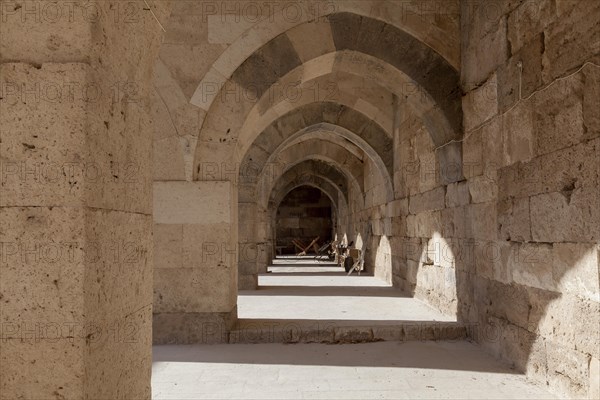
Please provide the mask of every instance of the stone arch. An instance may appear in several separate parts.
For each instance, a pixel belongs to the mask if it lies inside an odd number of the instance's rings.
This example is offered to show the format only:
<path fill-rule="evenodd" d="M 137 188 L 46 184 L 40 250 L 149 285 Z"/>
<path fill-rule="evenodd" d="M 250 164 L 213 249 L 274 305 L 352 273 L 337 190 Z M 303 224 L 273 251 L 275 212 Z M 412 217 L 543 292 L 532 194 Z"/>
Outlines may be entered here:
<path fill-rule="evenodd" d="M 274 184 L 281 175 L 291 168 L 300 163 L 307 160 L 317 160 L 322 161 L 327 165 L 335 165 L 336 169 L 344 174 L 346 178 L 357 192 L 364 193 L 364 187 L 362 166 L 363 162 L 345 149 L 345 148 L 327 141 L 318 141 L 316 138 L 308 141 L 299 143 L 280 152 L 277 157 L 278 162 L 281 166 L 282 174 L 278 176 L 276 174 L 264 173 L 260 175 L 260 179 L 256 182 L 257 188 L 257 198 L 262 198 L 260 194 L 265 194 L 269 192 Z M 324 170 L 321 168 L 317 171 L 326 172 L 330 169 Z M 315 167 L 320 168 L 316 164 Z"/>
<path fill-rule="evenodd" d="M 460 132 L 462 117 L 457 71 L 436 52 L 402 30 L 372 18 L 349 13 L 337 13 L 327 17 L 336 51 L 343 50 L 355 51 L 373 56 L 393 65 L 399 70 L 404 72 L 434 99 L 436 104 L 454 129 L 450 132 L 445 132 L 434 138 L 437 143 L 445 144 Z M 244 89 L 252 85 L 259 97 L 281 78 L 308 60 L 304 56 L 302 61 L 287 35 L 279 35 L 258 49 L 232 72 L 230 81 L 224 82 L 227 87 L 238 85 Z M 235 131 L 231 136 L 230 127 L 224 132 L 208 132 L 202 127 L 200 141 L 209 150 L 205 155 L 209 154 L 219 147 L 231 155 L 231 149 L 235 147 Z M 228 115 L 244 113 L 244 107 L 250 107 L 240 102 L 227 109 Z M 203 156 L 197 153 L 198 159 L 203 160 Z M 315 54 L 313 58 L 324 54 Z M 206 109 L 212 111 L 212 106 Z"/>
<path fill-rule="evenodd" d="M 239 202 L 239 215 L 243 216 L 240 220 L 238 236 L 240 242 L 240 246 L 256 248 L 259 256 L 251 260 L 240 260 L 238 266 L 238 284 L 240 289 L 255 289 L 257 284 L 257 273 L 265 271 L 268 263 L 274 254 L 273 244 L 270 242 L 273 217 L 271 213 L 273 209 L 273 193 L 280 193 L 285 186 L 303 185 L 308 183 L 319 184 L 321 189 L 327 185 L 329 193 L 337 193 L 335 202 L 338 216 L 348 209 L 348 179 L 345 173 L 320 160 L 309 159 L 300 161 L 283 172 L 268 190 L 268 195 L 260 198 L 249 198 Z"/>
<path fill-rule="evenodd" d="M 338 104 L 325 102 L 319 102 L 306 105 L 282 116 L 271 124 L 257 137 L 252 146 L 245 154 L 240 164 L 253 163 L 264 164 L 279 146 L 288 138 L 313 130 L 323 129 L 342 136 L 361 147 L 374 160 L 381 160 L 381 168 L 393 177 L 393 141 L 383 128 L 362 114 L 354 110 Z"/>
<path fill-rule="evenodd" d="M 274 13 L 264 20 L 252 26 L 235 40 L 215 61 L 207 75 L 209 79 L 228 79 L 239 66 L 266 43 L 282 35 L 287 35 L 298 49 L 299 57 L 304 61 L 314 55 L 329 51 L 335 48 L 334 33 L 329 22 L 334 14 L 348 14 L 377 21 L 383 24 L 387 24 L 401 30 L 438 53 L 457 70 L 460 62 L 460 39 L 457 33 L 459 29 L 457 5 L 450 2 L 444 3 L 448 8 L 437 10 L 433 19 L 424 20 L 417 6 L 409 7 L 404 3 L 399 4 L 394 1 L 383 1 L 375 5 L 366 2 L 345 0 L 338 2 L 328 2 L 324 8 L 318 7 L 318 13 L 304 13 L 295 19 L 289 19 L 282 13 Z M 306 40 L 305 36 L 317 32 L 322 39 L 318 42 Z M 408 19 L 407 13 L 412 14 Z M 204 80 L 198 87 L 203 86 Z"/>

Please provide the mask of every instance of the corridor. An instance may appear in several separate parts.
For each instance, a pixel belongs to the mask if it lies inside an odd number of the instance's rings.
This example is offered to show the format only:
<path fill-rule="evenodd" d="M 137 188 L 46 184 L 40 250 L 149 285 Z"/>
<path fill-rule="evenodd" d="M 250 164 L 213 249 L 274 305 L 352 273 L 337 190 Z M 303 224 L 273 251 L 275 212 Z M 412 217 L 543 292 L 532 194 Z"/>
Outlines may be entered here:
<path fill-rule="evenodd" d="M 476 345 L 464 340 L 425 340 L 417 336 L 424 328 L 437 323 L 452 324 L 454 318 L 443 315 L 419 300 L 406 296 L 373 276 L 355 274 L 347 277 L 342 268 L 331 262 L 317 261 L 312 257 L 281 257 L 275 260 L 266 273 L 259 276 L 259 288 L 253 291 L 240 291 L 238 302 L 239 321 L 236 329 L 231 332 L 230 341 L 237 344 L 201 345 L 173 345 L 153 346 L 153 399 L 344 399 L 489 398 L 506 399 L 529 398 L 554 398 L 541 388 L 527 381 L 525 377 L 487 355 Z"/>

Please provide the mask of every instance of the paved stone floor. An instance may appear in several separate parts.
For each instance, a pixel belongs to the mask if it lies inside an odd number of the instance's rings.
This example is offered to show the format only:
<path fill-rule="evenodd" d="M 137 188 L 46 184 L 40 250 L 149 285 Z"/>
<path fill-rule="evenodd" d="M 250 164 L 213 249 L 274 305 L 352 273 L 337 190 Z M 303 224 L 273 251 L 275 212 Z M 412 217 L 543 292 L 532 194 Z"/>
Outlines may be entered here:
<path fill-rule="evenodd" d="M 238 298 L 238 317 L 243 320 L 247 319 L 258 320 L 310 320 L 347 321 L 346 325 L 363 325 L 367 321 L 377 324 L 384 324 L 394 321 L 455 321 L 454 317 L 444 315 L 420 301 L 405 295 L 381 280 L 364 274 L 347 276 L 343 269 L 330 262 L 316 262 L 311 258 L 298 259 L 289 258 L 276 260 L 273 266 L 269 267 L 270 273 L 259 275 L 259 290 L 249 291 L 240 291 Z"/>
<path fill-rule="evenodd" d="M 467 342 L 379 342 L 375 343 L 335 345 L 319 344 L 242 344 L 173 346 L 155 346 L 154 353 L 152 385 L 154 399 L 333 399 L 547 399 L 554 398 L 542 388 L 526 381 L 523 375 L 517 374 L 482 351 L 475 345 Z"/>
<path fill-rule="evenodd" d="M 459 399 L 542 399 L 554 397 L 480 350 L 477 346 L 465 341 L 387 341 L 356 344 L 333 344 L 311 343 L 286 344 L 274 343 L 174 346 L 154 346 L 153 383 L 153 399 L 436 399 L 454 398 Z M 452 317 L 444 316 L 420 301 L 404 296 L 384 282 L 366 275 L 349 277 L 335 265 L 306 258 L 276 260 L 267 273 L 259 277 L 259 290 L 240 292 L 238 310 L 241 321 L 330 321 L 341 326 L 394 324 L 400 321 L 453 321 Z"/>

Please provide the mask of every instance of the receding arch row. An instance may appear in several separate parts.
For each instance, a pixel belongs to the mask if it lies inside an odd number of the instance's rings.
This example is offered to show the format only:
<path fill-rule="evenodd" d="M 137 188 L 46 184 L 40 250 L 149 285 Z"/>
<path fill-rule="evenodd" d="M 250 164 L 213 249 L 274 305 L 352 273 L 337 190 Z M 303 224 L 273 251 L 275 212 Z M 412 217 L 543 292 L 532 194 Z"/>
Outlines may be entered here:
<path fill-rule="evenodd" d="M 196 163 L 218 156 L 219 159 L 227 159 L 240 158 L 231 156 L 231 148 L 235 147 L 238 154 L 245 154 L 248 144 L 255 142 L 249 138 L 254 139 L 256 134 L 249 133 L 247 138 L 244 134 L 244 140 L 240 140 L 236 143 L 220 143 L 227 142 L 226 138 L 219 139 L 219 143 L 215 143 L 217 136 L 207 141 L 201 141 L 198 143 L 199 147 L 196 157 Z M 432 136 L 441 136 L 443 142 L 448 135 L 448 130 L 443 121 L 430 117 L 438 111 L 436 107 L 430 108 L 432 104 L 419 104 L 419 100 L 423 99 L 422 93 L 415 93 L 407 103 L 415 105 L 413 107 L 422 108 L 418 111 L 423 115 L 424 124 L 428 129 Z M 245 134 L 249 130 L 256 129 L 256 127 L 264 126 L 265 122 L 260 120 L 267 118 L 266 122 L 270 122 L 271 125 L 282 123 L 277 120 L 273 121 L 275 118 L 280 119 L 279 114 L 280 110 L 273 112 L 274 107 L 266 111 L 263 115 L 257 114 L 259 108 L 257 103 L 250 112 L 248 117 L 245 121 L 242 130 Z M 385 116 L 383 121 L 378 124 L 370 119 L 370 122 L 378 126 L 391 137 L 393 121 L 391 121 L 392 117 L 392 105 L 390 104 L 390 112 Z M 352 106 L 357 108 L 361 107 L 364 112 L 369 113 L 369 110 L 380 109 L 382 105 L 372 105 L 367 103 L 361 98 Z M 215 118 L 226 124 L 221 127 L 223 130 L 234 119 L 236 114 L 228 113 L 227 118 L 221 117 Z M 314 105 L 304 104 L 301 107 L 293 108 L 296 104 L 292 104 L 288 102 L 287 107 L 296 111 L 307 108 L 314 107 Z M 388 102 L 392 103 L 392 94 L 381 87 L 381 91 L 385 93 L 387 92 Z M 385 70 L 382 70 L 379 77 L 389 77 Z M 284 117 L 288 118 L 289 123 L 289 116 L 294 117 L 293 112 L 289 111 Z M 367 73 L 376 69 L 367 69 L 364 71 L 353 71 L 358 72 Z M 329 118 L 338 114 L 334 112 L 330 112 Z M 370 115 L 364 115 L 368 119 L 374 117 L 371 112 Z M 343 58 L 349 54 L 337 54 Z M 436 145 L 440 143 L 440 140 L 433 140 Z M 441 159 L 447 158 L 444 154 L 440 154 Z M 352 126 L 353 130 L 357 130 L 356 126 Z M 223 152 L 229 153 L 229 156 L 223 154 Z M 391 162 L 387 164 L 391 169 Z M 281 109 L 280 104 L 275 105 Z M 352 64 L 346 59 L 347 64 Z M 335 99 L 341 103 L 341 99 Z M 303 124 L 304 121 L 297 121 Z M 214 127 L 209 129 L 214 131 Z M 230 128 L 225 129 L 228 132 Z M 386 143 L 384 147 L 388 148 Z M 208 117 L 210 119 L 215 117 Z M 453 132 L 450 136 L 454 135 Z M 358 65 L 362 65 L 360 62 Z M 206 128 L 206 122 L 204 127 Z"/>
<path fill-rule="evenodd" d="M 300 142 L 283 150 L 277 154 L 277 165 L 281 166 L 281 171 L 284 172 L 300 162 L 306 160 L 320 160 L 328 164 L 334 165 L 338 170 L 344 174 L 352 186 L 362 193 L 364 191 L 363 162 L 344 147 L 327 140 L 315 139 Z M 278 177 L 270 171 L 265 171 L 265 173 L 260 174 L 256 182 L 258 194 L 266 193 Z"/>
<path fill-rule="evenodd" d="M 262 131 L 271 126 L 294 122 L 300 129 L 306 123 L 313 124 L 314 116 L 305 116 L 301 120 L 299 112 L 312 108 L 319 103 L 337 104 L 359 112 L 365 117 L 351 122 L 346 126 L 354 131 L 361 131 L 366 123 L 370 123 L 388 135 L 391 141 L 393 133 L 393 94 L 383 87 L 373 87 L 357 74 L 328 74 L 319 77 L 320 81 L 315 84 L 322 92 L 315 92 L 315 87 L 311 84 L 298 87 L 301 95 L 292 101 L 271 102 L 265 105 L 266 109 L 261 113 L 261 100 L 257 102 L 243 97 L 238 99 L 234 96 L 228 96 L 214 104 L 204 121 L 195 156 L 195 166 L 202 162 L 227 160 L 233 163 L 241 161 L 249 146 L 255 142 Z M 324 110 L 329 114 L 326 120 L 333 121 L 340 110 Z M 329 85 L 333 85 L 331 93 L 327 92 Z M 286 115 L 287 120 L 277 121 Z M 298 121 L 291 121 L 294 117 Z"/>
<path fill-rule="evenodd" d="M 257 177 L 262 174 L 267 165 L 285 165 L 290 159 L 281 155 L 292 153 L 298 150 L 303 156 L 311 154 L 318 155 L 320 146 L 315 142 L 331 143 L 345 150 L 347 162 L 341 161 L 342 168 L 347 163 L 357 180 L 362 181 L 364 164 L 366 157 L 370 159 L 378 172 L 379 178 L 385 187 L 385 201 L 392 201 L 394 196 L 393 183 L 393 160 L 388 159 L 386 163 L 378 152 L 365 140 L 350 130 L 338 125 L 325 122 L 321 122 L 302 129 L 285 137 L 278 135 L 273 139 L 261 138 L 259 143 L 270 143 L 270 147 L 264 148 L 255 143 L 246 154 L 242 164 L 252 162 L 258 172 Z M 302 142 L 316 143 L 313 149 L 306 149 Z M 394 143 L 389 140 L 386 145 L 390 146 L 385 150 L 391 152 Z M 273 130 L 267 130 L 262 134 L 266 136 L 275 134 Z M 251 177 L 250 179 L 246 178 L 245 182 L 260 181 Z M 361 182 L 360 186 L 363 191 L 363 183 Z M 324 149 L 332 150 L 331 146 Z M 240 177 L 241 181 L 245 177 Z"/>
<path fill-rule="evenodd" d="M 259 165 L 264 165 L 275 160 L 276 155 L 289 143 L 305 134 L 314 134 L 319 131 L 325 132 L 324 136 L 334 134 L 347 140 L 360 148 L 387 175 L 387 180 L 393 193 L 392 179 L 393 173 L 393 140 L 384 132 L 382 128 L 362 114 L 352 109 L 333 103 L 321 102 L 307 105 L 281 117 L 264 130 L 257 138 L 246 153 L 240 165 L 252 163 Z M 352 128 L 358 126 L 358 130 Z"/>
<path fill-rule="evenodd" d="M 246 194 L 243 200 L 238 203 L 238 213 L 249 217 L 240 219 L 238 234 L 240 246 L 256 246 L 262 253 L 272 256 L 274 255 L 274 244 L 272 240 L 273 218 L 277 208 L 275 204 L 282 199 L 281 193 L 298 186 L 308 184 L 316 186 L 328 193 L 336 206 L 336 215 L 346 214 L 349 207 L 348 198 L 354 195 L 355 201 L 362 201 L 362 193 L 357 193 L 354 185 L 352 190 L 348 190 L 349 184 L 347 175 L 337 167 L 321 160 L 309 159 L 311 160 L 299 160 L 284 171 L 280 172 L 271 186 L 264 191 L 265 195 L 257 197 L 244 190 Z M 240 260 L 238 267 L 238 284 L 240 289 L 255 289 L 257 284 L 257 274 L 266 271 L 266 260 L 258 258 L 254 260 Z M 254 188 L 250 192 L 255 193 L 255 185 L 250 185 Z"/>
<path fill-rule="evenodd" d="M 251 90 L 260 96 L 287 74 L 308 61 L 332 52 L 348 50 L 369 55 L 393 66 L 407 75 L 411 80 L 424 89 L 441 109 L 455 131 L 459 131 L 462 123 L 461 104 L 461 96 L 458 72 L 437 53 L 409 34 L 395 27 L 375 19 L 350 13 L 339 13 L 328 16 L 335 48 L 327 49 L 307 57 L 300 58 L 286 33 L 277 36 L 252 53 L 231 75 L 231 81 L 238 83 L 242 88 Z M 214 100 L 218 95 L 207 97 L 201 84 L 197 92 L 198 96 L 192 97 L 192 102 L 210 112 Z M 309 30 L 305 41 L 318 43 L 322 34 L 319 30 Z M 210 87 L 214 88 L 214 77 L 207 77 L 212 83 Z M 222 83 L 229 79 L 228 75 Z"/>

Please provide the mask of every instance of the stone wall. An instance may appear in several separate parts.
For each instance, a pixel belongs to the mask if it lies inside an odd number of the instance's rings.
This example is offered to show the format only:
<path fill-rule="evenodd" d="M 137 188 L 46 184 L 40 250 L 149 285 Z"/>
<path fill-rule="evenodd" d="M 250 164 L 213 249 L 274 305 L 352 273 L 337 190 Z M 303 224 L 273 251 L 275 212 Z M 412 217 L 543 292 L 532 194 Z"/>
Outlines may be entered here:
<path fill-rule="evenodd" d="M 449 8 L 399 10 L 397 2 L 339 1 L 308 25 L 309 13 L 294 22 L 277 14 L 258 23 L 241 9 L 227 16 L 193 2 L 177 2 L 156 70 L 153 106 L 156 114 L 155 187 L 185 186 L 187 192 L 231 182 L 230 202 L 217 208 L 232 215 L 228 228 L 218 231 L 211 223 L 193 225 L 175 218 L 155 222 L 157 263 L 155 301 L 158 306 L 154 327 L 166 327 L 160 341 L 202 341 L 204 336 L 190 336 L 189 331 L 202 332 L 200 321 L 228 325 L 234 317 L 236 288 L 252 289 L 274 253 L 274 202 L 311 170 L 310 183 L 322 188 L 330 186 L 339 206 L 337 235 L 366 249 L 366 270 L 473 327 L 473 335 L 484 347 L 562 394 L 595 397 L 589 389 L 598 377 L 597 337 L 590 333 L 598 322 L 598 117 L 598 68 L 584 62 L 598 62 L 598 6 L 592 0 L 494 1 L 461 1 L 459 30 L 457 3 L 445 2 Z M 192 280 L 185 281 L 187 263 L 176 254 L 208 240 L 208 232 L 217 232 L 218 239 L 239 256 L 236 271 L 195 265 L 192 274 L 202 274 L 206 289 L 216 284 L 229 289 L 198 298 Z M 383 21 L 419 39 L 415 59 L 427 53 L 436 60 L 419 66 L 391 57 L 400 53 L 385 47 L 382 32 L 401 36 L 396 28 L 374 29 Z M 425 66 L 445 71 L 429 75 L 428 90 L 408 93 L 415 81 L 398 71 L 422 70 Z M 281 97 L 281 83 L 301 82 L 298 98 Z M 189 314 L 198 319 L 172 324 L 168 318 Z M 333 92 L 308 89 L 308 84 L 333 85 Z M 329 166 L 322 170 L 304 163 L 312 157 Z M 260 166 L 255 177 L 241 171 L 248 164 Z M 258 85 L 263 96 L 246 96 L 251 86 Z M 436 80 L 450 92 L 438 93 L 431 83 Z M 352 40 L 350 25 L 363 35 L 360 41 Z M 557 359 L 570 359 L 571 367 L 558 366 Z M 447 99 L 461 97 L 463 110 Z M 193 220 L 205 211 L 192 207 Z M 269 176 L 273 161 L 282 168 Z M 460 70 L 461 87 L 452 88 Z"/>
<path fill-rule="evenodd" d="M 151 126 L 148 100 L 153 67 L 163 33 L 159 23 L 169 16 L 169 2 L 155 2 L 148 8 L 143 1 L 127 2 L 109 1 L 90 4 L 77 2 L 0 2 L 0 107 L 2 186 L 0 209 L 2 253 L 0 289 L 2 334 L 0 389 L 3 399 L 58 398 L 113 399 L 150 398 L 152 283 L 151 229 L 152 225 Z"/>
<path fill-rule="evenodd" d="M 585 63 L 600 64 L 599 37 L 600 3 L 592 1 L 545 0 L 537 1 L 462 2 L 462 74 L 465 139 L 463 143 L 465 181 L 451 189 L 469 203 L 455 210 L 455 216 L 462 213 L 469 225 L 453 227 L 464 237 L 475 239 L 474 256 L 458 272 L 458 280 L 468 285 L 465 290 L 459 285 L 459 307 L 466 316 L 479 323 L 476 339 L 493 354 L 510 362 L 519 370 L 563 396 L 598 398 L 600 332 L 599 250 L 600 232 L 600 128 L 598 124 L 600 67 Z"/>

